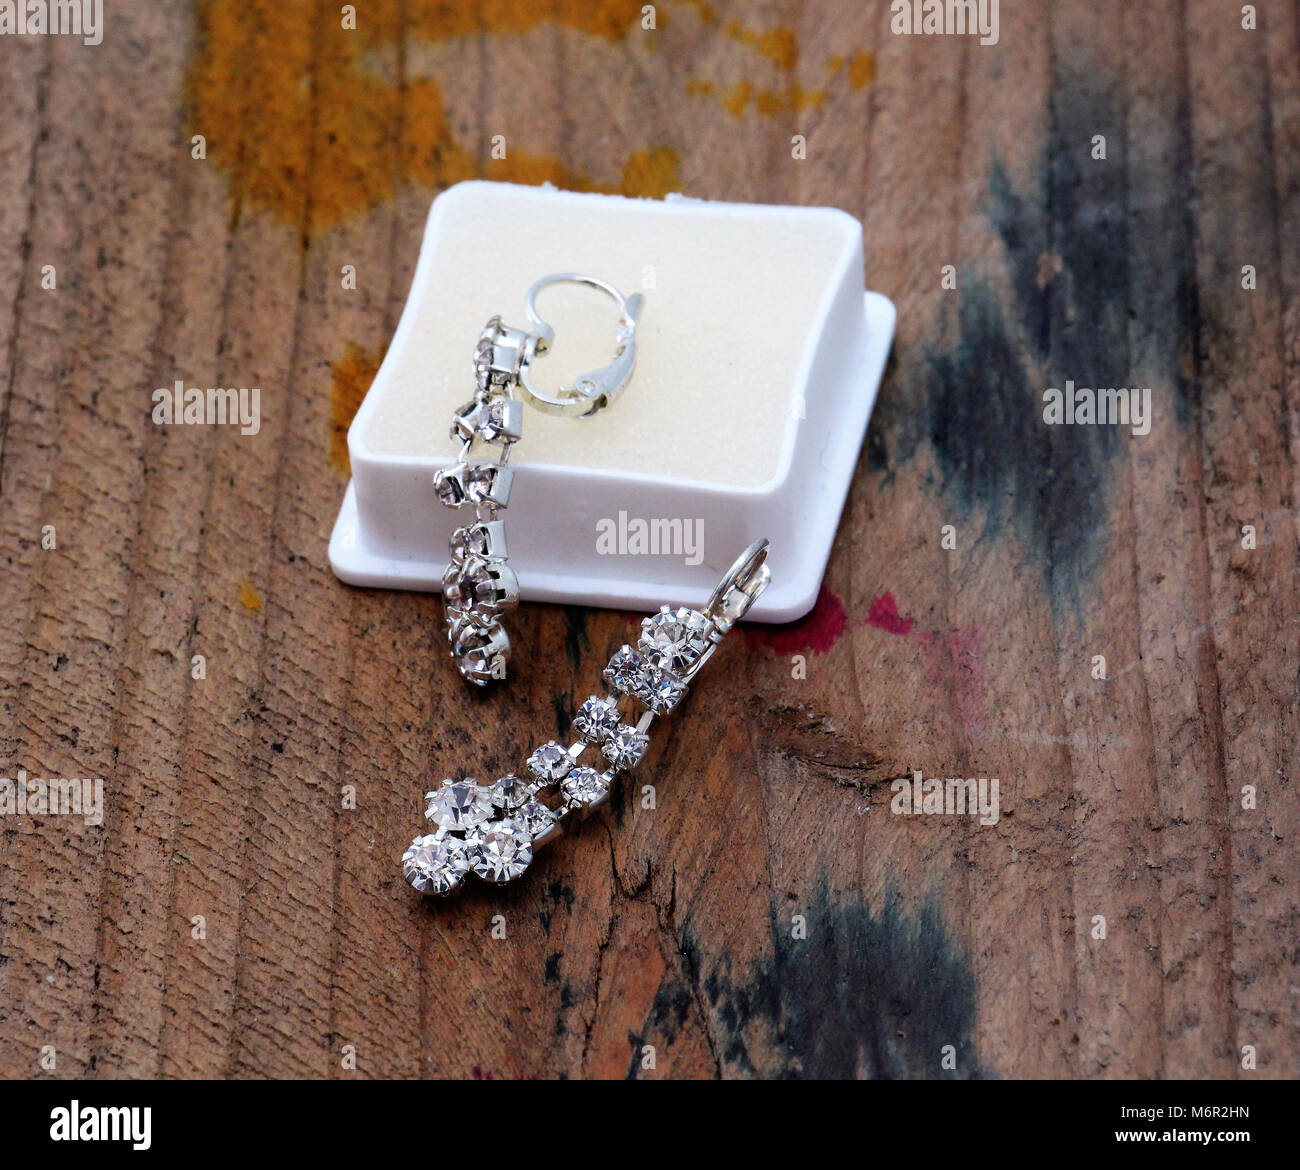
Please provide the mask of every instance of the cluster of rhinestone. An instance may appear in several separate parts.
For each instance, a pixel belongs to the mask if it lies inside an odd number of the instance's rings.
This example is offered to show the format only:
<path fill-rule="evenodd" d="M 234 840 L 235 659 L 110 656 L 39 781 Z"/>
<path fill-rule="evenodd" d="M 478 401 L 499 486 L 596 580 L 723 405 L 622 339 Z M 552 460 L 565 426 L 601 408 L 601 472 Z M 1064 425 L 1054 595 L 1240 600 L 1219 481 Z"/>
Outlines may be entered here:
<path fill-rule="evenodd" d="M 462 445 L 457 463 L 436 473 L 433 486 L 440 501 L 449 508 L 474 508 L 477 519 L 455 530 L 450 543 L 451 559 L 443 579 L 444 604 L 451 655 L 463 677 L 479 686 L 504 675 L 510 647 L 501 617 L 518 603 L 518 581 L 507 563 L 504 524 L 496 514 L 508 504 L 513 474 L 507 465 L 511 447 L 522 435 L 522 402 L 513 397 L 528 336 L 503 324 L 500 317 L 493 317 L 481 333 L 475 352 L 475 397 L 455 412 L 449 432 Z M 470 461 L 476 442 L 496 449 L 496 462 Z"/>
<path fill-rule="evenodd" d="M 440 788 L 426 794 L 428 817 L 434 832 L 416 838 L 402 858 L 405 877 L 419 892 L 449 896 L 471 871 L 482 880 L 503 884 L 520 876 L 531 862 L 534 848 L 558 835 L 561 821 L 572 812 L 589 810 L 605 801 L 620 773 L 637 767 L 649 745 L 648 729 L 654 718 L 672 710 L 685 694 L 688 682 L 710 654 L 721 633 L 704 612 L 667 606 L 643 621 L 637 648 L 625 645 L 614 654 L 602 675 L 611 689 L 607 696 L 591 695 L 579 708 L 571 724 L 578 741 L 567 747 L 553 739 L 536 748 L 526 761 L 527 778 L 509 774 L 486 786 L 471 779 L 444 779 Z M 588 749 L 597 757 L 588 762 Z"/>

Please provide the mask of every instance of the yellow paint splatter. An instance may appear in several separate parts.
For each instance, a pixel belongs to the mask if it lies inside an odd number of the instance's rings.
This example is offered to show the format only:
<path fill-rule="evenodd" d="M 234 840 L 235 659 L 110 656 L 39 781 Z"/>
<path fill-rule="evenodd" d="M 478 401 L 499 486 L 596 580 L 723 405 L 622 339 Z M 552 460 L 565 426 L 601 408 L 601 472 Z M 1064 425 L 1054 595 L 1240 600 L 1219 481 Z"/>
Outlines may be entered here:
<path fill-rule="evenodd" d="M 351 474 L 347 442 L 348 429 L 381 364 L 383 354 L 372 352 L 354 344 L 349 344 L 342 358 L 332 364 L 332 378 L 330 400 L 330 423 L 329 456 L 331 465 L 344 476 Z"/>
<path fill-rule="evenodd" d="M 774 116 L 779 114 L 803 112 L 807 110 L 820 108 L 826 99 L 828 93 L 824 90 L 806 90 L 797 85 L 793 85 L 784 90 L 770 90 L 760 91 L 756 97 L 756 108 L 761 115 Z"/>
<path fill-rule="evenodd" d="M 850 83 L 855 90 L 862 90 L 875 79 L 875 64 L 874 57 L 870 52 L 860 51 L 854 55 L 849 64 Z"/>
<path fill-rule="evenodd" d="M 661 146 L 633 152 L 624 165 L 620 187 L 623 194 L 645 198 L 663 198 L 670 193 L 680 190 L 680 160 L 676 152 L 668 147 Z"/>
<path fill-rule="evenodd" d="M 682 0 L 687 6 L 695 8 L 703 23 L 707 25 L 716 25 L 718 21 L 715 8 L 705 0 Z"/>
<path fill-rule="evenodd" d="M 722 108 L 734 117 L 741 117 L 752 107 L 760 116 L 771 117 L 820 109 L 830 94 L 826 88 L 807 88 L 794 81 L 784 87 L 758 88 L 749 80 L 738 81 L 720 91 L 715 83 L 707 79 L 689 79 L 686 86 L 687 95 L 717 98 Z M 767 55 L 786 71 L 793 70 L 798 61 L 798 47 L 793 34 L 786 30 L 776 30 L 765 35 L 745 29 L 738 21 L 729 21 L 724 30 L 727 35 Z M 831 80 L 847 69 L 850 85 L 855 89 L 862 89 L 874 79 L 874 58 L 869 52 L 859 51 L 850 58 L 840 55 L 831 56 L 826 65 L 826 77 Z"/>
<path fill-rule="evenodd" d="M 798 63 L 799 53 L 797 38 L 791 29 L 775 28 L 767 30 L 755 30 L 744 27 L 739 21 L 731 20 L 724 27 L 724 33 L 729 37 L 754 49 L 771 60 L 782 70 L 793 70 Z"/>
<path fill-rule="evenodd" d="M 263 605 L 263 595 L 246 579 L 241 579 L 240 584 L 239 600 L 242 606 L 249 612 L 260 612 Z"/>
<path fill-rule="evenodd" d="M 723 109 L 736 116 L 743 114 L 748 105 L 753 88 L 749 82 L 741 81 L 728 89 L 723 99 Z"/>

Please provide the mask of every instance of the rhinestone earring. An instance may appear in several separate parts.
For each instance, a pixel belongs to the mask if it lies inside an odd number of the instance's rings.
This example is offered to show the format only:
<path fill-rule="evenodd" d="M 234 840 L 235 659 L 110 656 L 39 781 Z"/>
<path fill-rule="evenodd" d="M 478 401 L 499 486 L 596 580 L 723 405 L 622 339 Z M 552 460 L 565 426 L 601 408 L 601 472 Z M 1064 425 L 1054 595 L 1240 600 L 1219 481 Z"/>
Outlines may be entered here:
<path fill-rule="evenodd" d="M 504 677 L 511 646 L 501 618 L 518 604 L 518 581 L 507 560 L 504 522 L 497 515 L 508 504 L 514 472 L 507 466 L 512 446 L 522 437 L 524 401 L 544 413 L 589 418 L 613 403 L 631 378 L 635 363 L 635 334 L 643 299 L 639 293 L 626 298 L 612 284 L 588 275 L 562 272 L 539 279 L 526 293 L 525 306 L 533 331 L 506 327 L 499 315 L 491 318 L 480 335 L 474 357 L 476 396 L 453 414 L 450 434 L 462 447 L 456 463 L 434 475 L 435 494 L 446 507 L 474 507 L 477 519 L 456 529 L 450 541 L 451 559 L 443 578 L 443 596 L 451 655 L 463 678 L 478 686 Z M 620 312 L 614 361 L 552 394 L 542 391 L 532 382 L 532 359 L 548 352 L 555 332 L 537 313 L 537 293 L 556 283 L 575 283 L 599 289 L 615 300 Z M 497 449 L 494 462 L 470 461 L 476 441 Z"/>
<path fill-rule="evenodd" d="M 622 646 L 602 672 L 610 693 L 590 696 L 577 711 L 572 726 L 578 740 L 567 748 L 553 739 L 537 747 L 527 759 L 527 780 L 510 773 L 487 787 L 472 779 L 444 779 L 440 788 L 426 794 L 426 816 L 435 826 L 433 833 L 417 837 L 401 858 L 405 877 L 420 893 L 448 896 L 458 889 L 469 872 L 490 883 L 504 883 L 520 877 L 532 862 L 534 850 L 559 835 L 562 820 L 574 811 L 586 812 L 604 802 L 621 772 L 637 767 L 649 744 L 648 731 L 656 716 L 665 715 L 679 703 L 695 675 L 768 584 L 767 540 L 761 539 L 742 553 L 701 610 L 664 607 L 643 621 L 637 648 Z M 594 766 L 578 762 L 590 747 L 605 759 Z"/>

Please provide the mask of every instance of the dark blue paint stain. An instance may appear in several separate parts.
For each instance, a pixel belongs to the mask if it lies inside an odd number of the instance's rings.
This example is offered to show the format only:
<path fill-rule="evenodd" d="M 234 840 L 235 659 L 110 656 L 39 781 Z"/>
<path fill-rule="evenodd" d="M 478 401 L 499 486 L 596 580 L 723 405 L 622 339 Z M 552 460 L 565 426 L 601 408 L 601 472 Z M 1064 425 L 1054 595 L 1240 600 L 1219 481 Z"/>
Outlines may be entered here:
<path fill-rule="evenodd" d="M 728 952 L 714 952 L 688 928 L 679 938 L 685 969 L 664 979 L 640 1034 L 629 1036 L 633 1054 L 627 1076 L 639 1075 L 642 1044 L 669 1044 L 684 1030 L 698 1003 L 706 1012 L 720 1074 L 745 1075 L 757 1072 L 749 1043 L 763 1046 L 762 1069 L 769 1071 L 771 1053 L 778 1055 L 775 1075 L 786 1078 L 846 1079 L 862 1075 L 874 1078 L 979 1079 L 990 1075 L 978 1062 L 974 1048 L 975 986 L 968 958 L 949 936 L 936 901 L 927 898 L 913 917 L 904 913 L 897 890 L 888 890 L 876 911 L 865 902 L 831 895 L 823 879 L 809 903 L 793 901 L 772 907 L 770 953 L 754 967 L 738 970 Z M 806 916 L 807 939 L 791 938 L 793 913 Z M 955 1070 L 941 1067 L 944 1047 L 955 1049 Z"/>
<path fill-rule="evenodd" d="M 959 275 L 954 308 L 932 343 L 900 358 L 894 393 L 883 393 L 872 430 L 885 436 L 868 446 L 868 467 L 887 474 L 927 443 L 934 451 L 943 490 L 955 506 L 954 524 L 977 513 L 985 517 L 987 537 L 1018 539 L 1038 552 L 1054 607 L 1081 605 L 1105 543 L 1118 455 L 1128 443 L 1147 441 L 1121 426 L 1046 426 L 1042 417 L 1044 389 L 1073 380 L 1078 387 L 1151 385 L 1154 411 L 1169 411 L 1182 423 L 1194 408 L 1193 354 L 1200 324 L 1195 287 L 1193 226 L 1187 205 L 1192 151 L 1167 161 L 1164 168 L 1128 168 L 1117 79 L 1085 60 L 1057 59 L 1049 129 L 1036 181 L 1018 189 L 998 160 L 991 166 L 984 211 L 1003 244 L 1001 273 L 956 261 Z M 1091 158 L 1093 135 L 1106 134 L 1108 159 Z"/>

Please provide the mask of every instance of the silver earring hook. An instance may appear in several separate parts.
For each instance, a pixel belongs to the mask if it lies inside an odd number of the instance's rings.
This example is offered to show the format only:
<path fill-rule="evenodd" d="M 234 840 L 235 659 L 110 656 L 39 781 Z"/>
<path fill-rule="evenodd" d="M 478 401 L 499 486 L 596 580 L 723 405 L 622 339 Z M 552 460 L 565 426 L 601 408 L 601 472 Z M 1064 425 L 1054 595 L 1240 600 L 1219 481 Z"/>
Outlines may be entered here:
<path fill-rule="evenodd" d="M 715 589 L 703 611 L 723 635 L 742 618 L 770 582 L 771 570 L 765 563 L 768 553 L 769 541 L 761 537 L 742 552 Z"/>
<path fill-rule="evenodd" d="M 590 417 L 616 400 L 632 376 L 636 355 L 635 334 L 644 298 L 638 293 L 626 298 L 614 285 L 593 276 L 575 273 L 558 273 L 541 278 L 530 287 L 525 297 L 525 307 L 534 329 L 524 350 L 519 371 L 519 382 L 523 398 L 543 413 Z M 546 354 L 554 340 L 554 329 L 537 313 L 536 302 L 538 292 L 557 283 L 574 283 L 598 289 L 612 298 L 619 308 L 620 318 L 616 331 L 615 358 L 611 363 L 578 377 L 570 387 L 562 387 L 555 395 L 541 390 L 532 383 L 530 367 L 533 357 Z"/>

